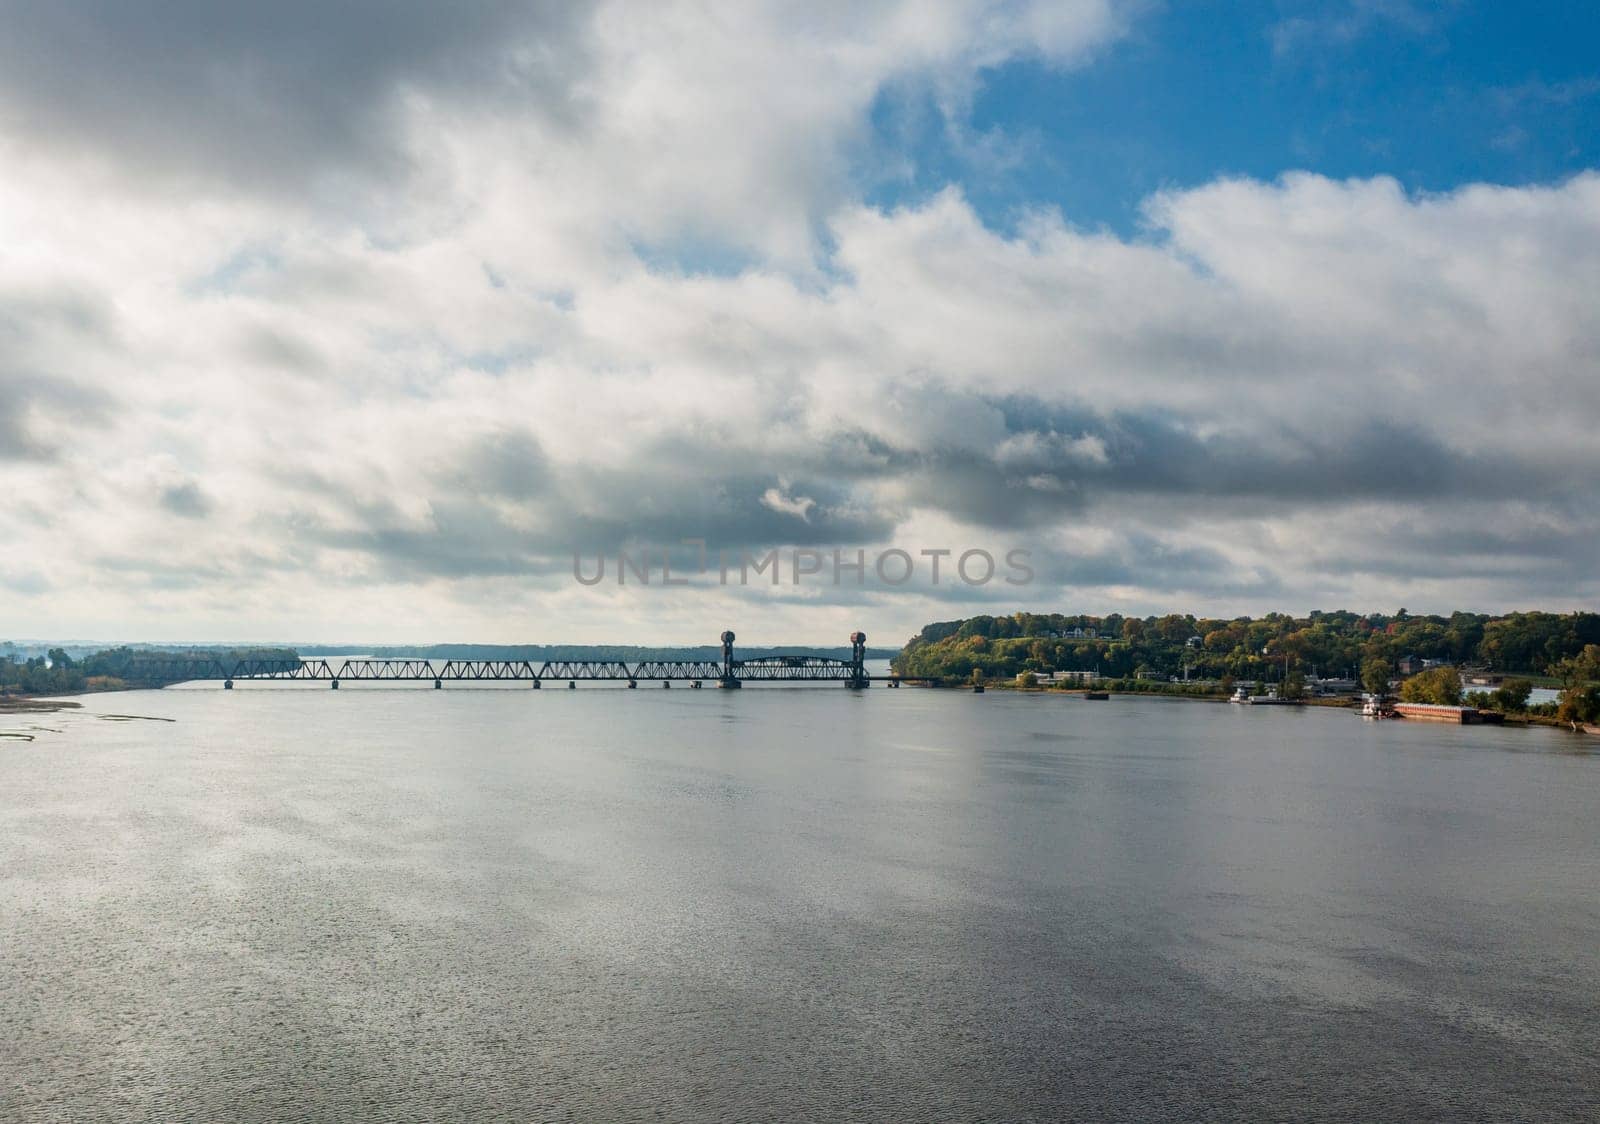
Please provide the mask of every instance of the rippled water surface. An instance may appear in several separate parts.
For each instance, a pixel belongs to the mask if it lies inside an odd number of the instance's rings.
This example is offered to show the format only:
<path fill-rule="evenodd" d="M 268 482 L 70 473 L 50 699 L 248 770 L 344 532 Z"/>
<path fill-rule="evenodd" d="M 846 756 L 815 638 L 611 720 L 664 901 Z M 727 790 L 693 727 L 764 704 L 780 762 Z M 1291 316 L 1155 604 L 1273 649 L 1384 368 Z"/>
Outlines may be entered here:
<path fill-rule="evenodd" d="M 32 742 L 0 740 L 0 1118 L 8 1120 L 523 1120 L 1596 1119 L 1600 1069 L 1600 755 L 1562 731 L 1365 723 L 1343 712 L 913 690 L 390 690 L 349 685 L 339 691 L 259 687 L 93 696 L 79 713 L 0 717 L 0 728 L 39 727 Z"/>

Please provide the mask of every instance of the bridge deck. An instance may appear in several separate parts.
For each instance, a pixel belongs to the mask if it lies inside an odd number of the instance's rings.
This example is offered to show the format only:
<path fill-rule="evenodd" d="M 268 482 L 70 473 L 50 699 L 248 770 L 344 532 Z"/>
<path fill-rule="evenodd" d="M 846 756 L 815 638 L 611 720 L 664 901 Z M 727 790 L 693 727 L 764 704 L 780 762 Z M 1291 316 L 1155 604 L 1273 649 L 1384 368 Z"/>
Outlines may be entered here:
<path fill-rule="evenodd" d="M 733 681 L 744 682 L 895 682 L 899 677 L 867 674 L 862 666 L 851 661 L 815 656 L 783 656 L 731 661 L 701 660 L 666 661 L 576 660 L 567 661 L 378 659 L 224 660 L 199 659 L 148 661 L 138 669 L 147 681 L 167 683 L 199 681 L 427 682 L 674 682 Z"/>
<path fill-rule="evenodd" d="M 665 660 L 559 660 L 451 659 L 436 661 L 419 658 L 234 658 L 154 656 L 137 663 L 133 680 L 154 685 L 193 681 L 219 680 L 231 688 L 236 680 L 323 681 L 336 688 L 344 681 L 432 682 L 436 688 L 450 682 L 529 682 L 536 687 L 546 682 L 610 681 L 635 686 L 641 681 L 688 682 L 697 687 L 708 680 L 733 688 L 748 682 L 785 682 L 832 681 L 860 687 L 877 680 L 898 686 L 899 676 L 872 676 L 865 671 L 866 633 L 858 631 L 851 634 L 851 659 L 805 654 L 736 659 L 734 653 L 735 633 L 725 630 L 721 635 L 721 659 Z"/>

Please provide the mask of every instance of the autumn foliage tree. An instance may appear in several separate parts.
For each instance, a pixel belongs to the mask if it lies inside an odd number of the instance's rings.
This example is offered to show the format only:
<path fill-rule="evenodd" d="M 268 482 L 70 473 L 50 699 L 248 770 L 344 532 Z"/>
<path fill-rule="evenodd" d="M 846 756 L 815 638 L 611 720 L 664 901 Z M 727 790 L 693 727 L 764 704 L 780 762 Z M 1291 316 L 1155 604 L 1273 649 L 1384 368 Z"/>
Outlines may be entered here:
<path fill-rule="evenodd" d="M 1600 685 L 1595 682 L 1600 679 L 1600 645 L 1588 644 L 1577 654 L 1557 662 L 1551 670 L 1562 681 L 1563 689 L 1557 712 L 1558 720 L 1571 723 L 1600 723 Z"/>

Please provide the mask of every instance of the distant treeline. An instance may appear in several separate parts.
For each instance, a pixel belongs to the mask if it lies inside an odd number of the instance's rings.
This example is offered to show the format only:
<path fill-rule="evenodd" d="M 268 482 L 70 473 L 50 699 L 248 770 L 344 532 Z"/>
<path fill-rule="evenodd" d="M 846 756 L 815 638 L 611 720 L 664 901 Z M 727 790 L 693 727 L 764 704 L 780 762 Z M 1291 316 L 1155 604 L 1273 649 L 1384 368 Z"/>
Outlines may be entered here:
<path fill-rule="evenodd" d="M 1464 612 L 1413 616 L 1402 609 L 1393 614 L 1315 611 L 1303 618 L 1275 612 L 1259 618 L 1216 619 L 1177 614 L 1138 617 L 1018 613 L 1003 617 L 982 616 L 927 625 L 892 662 L 901 675 L 965 679 L 976 673 L 992 678 L 1012 677 L 1024 672 L 1097 671 L 1106 678 L 1165 679 L 1188 670 L 1191 678 L 1274 680 L 1289 672 L 1369 678 L 1386 667 L 1392 674 L 1406 657 L 1484 666 L 1500 672 L 1561 676 L 1560 665 L 1600 642 L 1600 613 L 1521 612 L 1497 616 Z"/>
<path fill-rule="evenodd" d="M 689 647 L 653 647 L 618 645 L 527 645 L 436 644 L 380 647 L 313 645 L 297 648 L 302 656 L 369 655 L 375 658 L 526 660 L 536 662 L 551 660 L 712 660 L 721 658 L 721 645 L 705 645 Z M 752 647 L 736 645 L 735 659 L 790 655 L 816 655 L 847 659 L 851 656 L 849 647 L 812 647 L 808 646 Z M 868 648 L 867 658 L 888 659 L 896 654 L 897 648 Z"/>
<path fill-rule="evenodd" d="M 245 658 L 296 659 L 298 654 L 292 649 L 270 648 L 190 648 L 164 649 L 122 646 L 75 657 L 65 648 L 51 648 L 45 655 L 19 659 L 7 654 L 0 654 L 0 693 L 47 695 L 165 685 L 169 681 L 151 674 L 161 659 L 172 658 L 241 659 Z"/>

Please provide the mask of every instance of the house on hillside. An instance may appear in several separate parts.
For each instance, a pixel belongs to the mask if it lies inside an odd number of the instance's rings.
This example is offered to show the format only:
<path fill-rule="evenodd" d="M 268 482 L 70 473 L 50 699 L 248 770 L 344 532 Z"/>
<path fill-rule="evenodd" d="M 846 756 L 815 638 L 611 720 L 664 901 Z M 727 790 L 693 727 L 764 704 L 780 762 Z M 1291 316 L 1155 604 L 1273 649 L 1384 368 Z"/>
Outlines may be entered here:
<path fill-rule="evenodd" d="M 1089 684 L 1101 678 L 1099 671 L 1064 670 L 1045 673 L 1041 673 L 1036 676 L 1038 682 L 1042 684 L 1059 683 L 1070 683 L 1082 685 Z"/>

